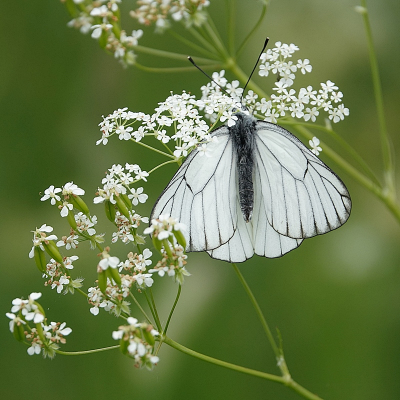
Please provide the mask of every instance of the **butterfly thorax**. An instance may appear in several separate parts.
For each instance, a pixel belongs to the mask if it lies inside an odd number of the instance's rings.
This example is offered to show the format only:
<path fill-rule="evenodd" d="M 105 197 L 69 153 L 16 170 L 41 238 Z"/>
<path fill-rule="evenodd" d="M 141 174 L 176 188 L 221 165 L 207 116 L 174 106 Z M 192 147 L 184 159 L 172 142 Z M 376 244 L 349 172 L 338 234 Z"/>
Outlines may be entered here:
<path fill-rule="evenodd" d="M 240 112 L 236 114 L 238 118 L 235 125 L 229 128 L 229 132 L 233 142 L 234 151 L 236 152 L 237 164 L 239 196 L 240 205 L 243 216 L 246 222 L 251 221 L 254 199 L 254 191 L 252 178 L 254 161 L 254 149 L 256 126 L 256 119 L 252 116 Z"/>

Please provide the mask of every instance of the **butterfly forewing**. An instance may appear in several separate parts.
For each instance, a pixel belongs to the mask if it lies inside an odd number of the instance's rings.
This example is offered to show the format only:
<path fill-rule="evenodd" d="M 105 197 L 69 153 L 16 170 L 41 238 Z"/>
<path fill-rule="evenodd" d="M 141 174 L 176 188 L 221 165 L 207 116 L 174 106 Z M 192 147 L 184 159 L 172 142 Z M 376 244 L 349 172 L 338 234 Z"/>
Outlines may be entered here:
<path fill-rule="evenodd" d="M 151 213 L 151 218 L 157 218 L 166 212 L 187 226 L 185 234 L 188 251 L 201 251 L 214 249 L 227 242 L 232 238 L 236 229 L 237 221 L 237 210 L 236 169 L 231 167 L 235 160 L 235 156 L 227 127 L 224 126 L 214 131 L 213 136 L 217 136 L 217 142 L 213 141 L 207 144 L 207 150 L 210 154 L 210 158 L 201 154 L 196 148 L 183 163 L 169 184 L 160 196 Z"/>

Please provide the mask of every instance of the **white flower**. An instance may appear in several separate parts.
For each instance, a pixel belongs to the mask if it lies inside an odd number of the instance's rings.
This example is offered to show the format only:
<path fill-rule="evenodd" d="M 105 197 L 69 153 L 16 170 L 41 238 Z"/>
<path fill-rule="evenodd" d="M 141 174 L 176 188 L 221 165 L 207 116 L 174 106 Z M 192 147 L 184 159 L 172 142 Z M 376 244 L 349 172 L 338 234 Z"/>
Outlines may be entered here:
<path fill-rule="evenodd" d="M 107 31 L 113 27 L 111 24 L 107 24 L 103 23 L 103 24 L 94 25 L 90 28 L 94 30 L 93 31 L 91 35 L 91 37 L 95 39 L 99 39 L 103 31 Z"/>
<path fill-rule="evenodd" d="M 71 195 L 80 196 L 85 194 L 85 191 L 72 182 L 68 182 L 63 186 L 62 193 L 65 196 Z"/>
<path fill-rule="evenodd" d="M 59 196 L 56 194 L 62 191 L 60 188 L 55 188 L 54 185 L 52 185 L 47 189 L 45 190 L 44 195 L 44 196 L 39 200 L 44 201 L 50 198 L 51 205 L 57 204 L 56 203 L 56 201 L 60 201 L 60 196 Z"/>
<path fill-rule="evenodd" d="M 308 59 L 304 59 L 304 61 L 300 59 L 299 59 L 297 63 L 297 67 L 301 70 L 302 74 L 305 74 L 306 72 L 310 72 L 312 71 L 312 67 Z"/>
<path fill-rule="evenodd" d="M 99 262 L 99 266 L 100 266 L 102 270 L 106 270 L 108 267 L 113 268 L 117 268 L 118 265 L 120 261 L 119 258 L 114 256 L 114 257 L 109 256 L 109 257 L 104 258 Z"/>
<path fill-rule="evenodd" d="M 31 345 L 27 350 L 27 352 L 29 355 L 40 354 L 41 350 L 41 348 L 39 344 L 35 342 L 31 344 Z"/>
<path fill-rule="evenodd" d="M 120 126 L 117 126 L 116 132 L 118 135 L 120 140 L 127 140 L 131 139 L 131 133 L 133 130 L 133 128 L 131 127 L 124 128 L 126 127 L 122 125 L 118 125 Z"/>
<path fill-rule="evenodd" d="M 69 203 L 66 201 L 64 201 L 61 209 L 60 212 L 61 217 L 67 217 L 69 213 L 69 211 L 72 211 L 73 209 L 73 204 Z"/>
<path fill-rule="evenodd" d="M 131 195 L 128 195 L 132 202 L 134 206 L 138 205 L 139 201 L 141 203 L 145 203 L 148 198 L 148 195 L 143 193 L 143 187 L 140 187 L 136 190 L 133 188 L 130 189 L 131 193 Z"/>
<path fill-rule="evenodd" d="M 202 144 L 202 145 L 198 147 L 198 151 L 200 156 L 212 157 L 211 156 L 210 151 L 207 146 L 206 144 Z"/>
<path fill-rule="evenodd" d="M 320 140 L 316 137 L 313 137 L 310 141 L 309 139 L 309 144 L 311 148 L 311 150 L 317 157 L 322 150 L 322 148 L 318 145 L 320 144 Z"/>
<path fill-rule="evenodd" d="M 315 122 L 316 120 L 316 118 L 319 114 L 319 112 L 316 107 L 314 107 L 311 109 L 307 107 L 304 114 L 304 120 L 307 121 L 311 119 L 312 122 Z"/>

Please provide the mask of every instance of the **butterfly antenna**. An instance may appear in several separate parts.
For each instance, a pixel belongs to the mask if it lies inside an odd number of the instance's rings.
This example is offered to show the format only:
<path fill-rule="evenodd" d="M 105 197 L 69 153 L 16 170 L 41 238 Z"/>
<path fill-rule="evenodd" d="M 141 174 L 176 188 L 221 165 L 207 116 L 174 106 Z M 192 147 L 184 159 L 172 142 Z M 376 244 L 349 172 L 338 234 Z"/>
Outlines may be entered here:
<path fill-rule="evenodd" d="M 192 58 L 193 57 L 188 56 L 188 60 L 201 72 L 207 77 L 208 77 L 210 81 L 214 82 L 223 92 L 229 96 L 232 96 L 220 85 L 210 76 L 196 64 Z"/>
<path fill-rule="evenodd" d="M 255 70 L 257 66 L 261 56 L 266 48 L 269 41 L 269 40 L 268 36 L 265 41 L 262 49 L 259 55 L 252 71 L 244 87 L 241 98 L 241 105 L 243 102 L 243 96 L 248 85 Z"/>

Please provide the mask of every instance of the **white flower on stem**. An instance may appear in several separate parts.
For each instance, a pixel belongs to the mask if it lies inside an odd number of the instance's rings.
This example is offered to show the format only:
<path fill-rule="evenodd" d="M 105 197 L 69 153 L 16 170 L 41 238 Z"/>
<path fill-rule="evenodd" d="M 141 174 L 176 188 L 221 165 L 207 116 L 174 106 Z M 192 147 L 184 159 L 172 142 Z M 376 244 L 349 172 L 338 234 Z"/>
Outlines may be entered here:
<path fill-rule="evenodd" d="M 186 157 L 188 153 L 189 144 L 185 143 L 183 143 L 182 146 L 175 146 L 175 150 L 173 153 L 176 158 L 182 157 L 180 156 Z"/>
<path fill-rule="evenodd" d="M 311 148 L 311 150 L 317 157 L 322 150 L 322 148 L 318 145 L 320 144 L 320 140 L 316 137 L 313 137 L 310 141 L 309 139 L 309 144 Z"/>
<path fill-rule="evenodd" d="M 85 191 L 72 182 L 68 182 L 63 186 L 62 193 L 65 196 L 71 195 L 80 196 L 85 194 Z"/>
<path fill-rule="evenodd" d="M 312 122 L 315 122 L 316 120 L 316 118 L 319 114 L 319 112 L 316 107 L 314 107 L 311 109 L 307 107 L 304 114 L 304 120 L 307 121 L 311 119 Z"/>
<path fill-rule="evenodd" d="M 198 151 L 200 156 L 212 157 L 211 156 L 211 151 L 208 149 L 207 144 L 203 143 L 202 145 L 198 147 Z"/>
<path fill-rule="evenodd" d="M 40 228 L 36 228 L 36 230 L 31 232 L 34 234 L 33 242 L 33 246 L 29 254 L 29 258 L 33 258 L 34 256 L 34 249 L 37 245 L 38 246 L 40 247 L 43 252 L 44 250 L 44 246 L 43 248 L 42 242 L 47 242 L 51 240 L 57 240 L 57 236 L 55 235 L 51 235 L 47 236 L 46 233 L 49 233 L 53 231 L 52 227 L 45 224 L 43 224 Z"/>
<path fill-rule="evenodd" d="M 124 125 L 120 125 L 116 127 L 116 132 L 118 135 L 120 140 L 130 140 L 131 138 L 131 133 L 133 130 L 133 128 L 131 127 L 127 127 L 126 129 Z"/>
<path fill-rule="evenodd" d="M 307 72 L 311 72 L 312 71 L 312 67 L 308 59 L 304 59 L 304 61 L 300 59 L 299 59 L 297 63 L 297 67 L 299 68 L 303 75 L 304 74 Z"/>
<path fill-rule="evenodd" d="M 111 14 L 107 6 L 105 5 L 101 5 L 103 6 L 97 7 L 92 9 L 90 13 L 91 16 L 102 17 L 107 17 Z"/>
<path fill-rule="evenodd" d="M 135 178 L 135 180 L 143 180 L 147 182 L 147 179 L 146 179 L 149 175 L 149 173 L 145 171 L 139 170 L 136 175 Z"/>
<path fill-rule="evenodd" d="M 52 184 L 49 188 L 44 191 L 44 195 L 42 196 L 40 200 L 43 201 L 44 201 L 50 198 L 51 205 L 55 205 L 56 203 L 56 201 L 60 201 L 61 200 L 60 196 L 56 195 L 63 190 L 60 188 L 55 188 Z"/>
<path fill-rule="evenodd" d="M 330 92 L 338 90 L 338 87 L 331 81 L 329 80 L 325 83 L 321 83 L 321 85 L 322 89 L 326 92 Z"/>
<path fill-rule="evenodd" d="M 112 29 L 113 26 L 110 24 L 102 23 L 104 24 L 100 24 L 94 25 L 90 28 L 93 29 L 91 36 L 94 39 L 99 39 L 102 34 L 103 31 L 107 31 L 111 29 Z"/>
<path fill-rule="evenodd" d="M 33 342 L 29 348 L 27 350 L 28 355 L 40 354 L 41 350 L 41 346 L 37 342 Z"/>
<path fill-rule="evenodd" d="M 72 211 L 73 209 L 73 204 L 70 203 L 66 201 L 63 201 L 62 205 L 60 207 L 60 213 L 61 217 L 67 217 L 69 213 L 69 211 Z"/>
<path fill-rule="evenodd" d="M 144 193 L 143 192 L 143 187 L 140 187 L 135 190 L 134 188 L 130 188 L 131 194 L 127 196 L 131 199 L 132 203 L 134 206 L 138 205 L 139 201 L 141 203 L 145 203 L 148 198 L 148 195 Z"/>
<path fill-rule="evenodd" d="M 117 268 L 118 265 L 120 261 L 118 257 L 113 256 L 109 256 L 104 258 L 99 262 L 99 265 L 103 271 L 110 267 L 111 268 Z"/>
<path fill-rule="evenodd" d="M 61 240 L 56 243 L 57 247 L 59 247 L 66 246 L 66 250 L 75 249 L 77 248 L 77 246 L 79 243 L 78 238 L 80 237 L 77 235 L 71 235 L 69 236 L 63 236 Z"/>
<path fill-rule="evenodd" d="M 14 332 L 14 329 L 15 325 L 22 324 L 26 324 L 26 322 L 18 316 L 13 313 L 6 313 L 6 316 L 11 319 L 9 322 L 9 328 L 11 332 Z"/>
<path fill-rule="evenodd" d="M 74 268 L 72 264 L 75 261 L 79 259 L 79 257 L 77 256 L 68 256 L 70 257 L 65 257 L 64 262 L 64 264 L 65 268 L 69 269 L 73 269 Z"/>

